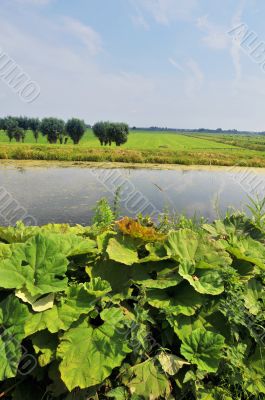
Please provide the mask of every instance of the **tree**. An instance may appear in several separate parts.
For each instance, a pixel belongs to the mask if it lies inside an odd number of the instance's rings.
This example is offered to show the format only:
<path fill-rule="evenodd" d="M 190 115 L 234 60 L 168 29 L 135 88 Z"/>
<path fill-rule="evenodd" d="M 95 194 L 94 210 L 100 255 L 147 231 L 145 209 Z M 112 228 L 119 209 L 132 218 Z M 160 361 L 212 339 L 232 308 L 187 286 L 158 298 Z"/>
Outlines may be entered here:
<path fill-rule="evenodd" d="M 66 131 L 70 138 L 73 140 L 74 144 L 78 144 L 85 132 L 86 128 L 84 121 L 81 120 L 76 118 L 71 118 L 66 124 Z"/>
<path fill-rule="evenodd" d="M 111 123 L 109 129 L 109 136 L 111 140 L 111 142 L 115 142 L 117 146 L 120 146 L 122 144 L 126 143 L 128 139 L 129 129 L 128 125 L 124 123 Z"/>
<path fill-rule="evenodd" d="M 16 142 L 20 142 L 22 140 L 23 143 L 24 141 L 25 136 L 25 132 L 20 126 L 19 128 L 18 126 L 14 128 L 13 133 L 13 137 L 15 138 Z"/>
<path fill-rule="evenodd" d="M 6 123 L 5 125 L 6 118 L 0 118 L 0 131 L 3 131 L 3 134 L 7 133 L 6 132 Z"/>
<path fill-rule="evenodd" d="M 11 142 L 14 137 L 15 139 L 15 134 L 18 128 L 19 128 L 18 125 L 16 118 L 9 116 L 4 119 L 3 127 L 4 126 L 6 133 L 9 139 L 9 142 Z"/>
<path fill-rule="evenodd" d="M 40 127 L 40 131 L 41 131 L 43 136 L 47 136 L 47 139 L 49 143 L 53 144 L 57 143 L 57 140 L 62 138 L 65 132 L 65 125 L 64 121 L 56 118 L 44 118 L 41 123 Z"/>
<path fill-rule="evenodd" d="M 39 119 L 37 118 L 30 118 L 29 121 L 29 130 L 30 128 L 32 132 L 36 143 L 38 142 L 40 127 L 41 124 Z"/>
<path fill-rule="evenodd" d="M 104 122 L 103 121 L 95 123 L 92 129 L 95 136 L 99 139 L 101 146 L 109 144 L 110 145 L 111 145 L 111 141 L 109 139 L 109 122 Z"/>
<path fill-rule="evenodd" d="M 93 131 L 95 135 L 99 140 L 102 146 L 103 145 L 112 144 L 112 142 L 115 142 L 118 147 L 122 144 L 126 143 L 128 139 L 129 129 L 128 125 L 124 123 L 119 123 L 101 122 L 97 122 L 93 127 Z"/>
<path fill-rule="evenodd" d="M 24 116 L 20 116 L 15 118 L 17 122 L 17 124 L 20 129 L 20 133 L 16 132 L 17 138 L 19 134 L 20 135 L 20 139 L 19 140 L 15 139 L 18 141 L 22 140 L 23 144 L 26 136 L 26 132 L 29 128 L 29 120 L 28 118 Z"/>
<path fill-rule="evenodd" d="M 0 118 L 0 130 L 5 130 L 5 118 Z"/>

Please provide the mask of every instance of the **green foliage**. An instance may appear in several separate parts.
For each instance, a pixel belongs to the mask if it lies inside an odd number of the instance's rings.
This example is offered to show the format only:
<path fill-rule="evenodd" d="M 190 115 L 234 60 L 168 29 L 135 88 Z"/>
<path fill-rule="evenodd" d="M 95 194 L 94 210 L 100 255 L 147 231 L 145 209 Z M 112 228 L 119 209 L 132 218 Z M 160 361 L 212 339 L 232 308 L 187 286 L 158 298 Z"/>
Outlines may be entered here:
<path fill-rule="evenodd" d="M 105 199 L 98 204 L 93 227 L 87 227 L 51 224 L 43 227 L 25 227 L 21 222 L 15 227 L 0 228 L 0 395 L 8 400 L 31 399 L 80 399 L 154 400 L 167 399 L 252 400 L 265 398 L 265 355 L 264 348 L 265 328 L 264 324 L 265 310 L 265 260 L 263 227 L 253 225 L 253 221 L 244 216 L 231 216 L 212 224 L 179 226 L 169 231 L 158 229 L 147 219 L 124 218 L 115 224 L 113 213 Z"/>
<path fill-rule="evenodd" d="M 106 121 L 108 122 L 97 122 L 93 127 L 93 132 L 95 136 L 99 139 L 101 145 L 111 145 L 113 141 L 117 146 L 119 146 L 127 142 L 129 133 L 129 128 L 127 124 L 123 123 L 113 123 Z"/>
<path fill-rule="evenodd" d="M 40 130 L 43 136 L 47 136 L 47 139 L 49 143 L 53 144 L 57 142 L 57 140 L 61 138 L 64 133 L 65 125 L 64 121 L 56 118 L 44 118 L 41 123 L 40 128 Z"/>
<path fill-rule="evenodd" d="M 93 220 L 94 225 L 97 227 L 101 229 L 105 229 L 110 228 L 114 221 L 114 214 L 107 200 L 108 199 L 103 198 L 97 202 L 97 205 L 95 209 Z"/>
<path fill-rule="evenodd" d="M 3 124 L 4 130 L 5 130 L 10 142 L 11 142 L 12 139 L 15 138 L 16 133 L 19 128 L 18 123 L 16 119 L 17 118 L 11 117 L 6 117 L 4 120 Z"/>
<path fill-rule="evenodd" d="M 29 118 L 29 125 L 28 129 L 31 129 L 32 132 L 36 143 L 37 143 L 39 136 L 40 127 L 41 123 L 39 119 L 37 118 Z"/>
<path fill-rule="evenodd" d="M 71 118 L 73 119 L 68 120 L 66 124 L 66 131 L 68 135 L 73 141 L 74 144 L 78 144 L 85 132 L 86 128 L 84 121 L 81 120 L 76 118 Z"/>

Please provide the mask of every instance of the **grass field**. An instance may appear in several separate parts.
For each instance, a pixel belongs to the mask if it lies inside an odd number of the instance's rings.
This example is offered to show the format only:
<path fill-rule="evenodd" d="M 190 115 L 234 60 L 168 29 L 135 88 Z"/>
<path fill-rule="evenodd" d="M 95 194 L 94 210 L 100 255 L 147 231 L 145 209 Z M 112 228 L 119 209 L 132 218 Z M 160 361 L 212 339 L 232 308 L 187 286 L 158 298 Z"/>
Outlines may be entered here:
<path fill-rule="evenodd" d="M 228 144 L 219 143 L 213 140 L 207 140 L 204 138 L 197 138 L 184 135 L 171 133 L 157 132 L 132 131 L 129 136 L 128 142 L 121 147 L 128 149 L 133 149 L 150 150 L 154 149 L 169 150 L 182 150 L 205 149 L 224 149 L 233 147 L 232 145 Z M 87 146 L 95 148 L 101 148 L 100 144 L 97 138 L 93 135 L 92 130 L 87 130 L 79 145 L 82 146 Z M 25 143 L 31 144 L 35 144 L 35 141 L 31 132 L 27 132 Z M 8 143 L 9 141 L 5 133 L 1 131 L 0 138 L 0 143 Z M 37 144 L 47 144 L 46 138 L 41 135 L 40 136 Z M 67 145 L 72 145 L 71 139 Z M 16 142 L 12 140 L 11 144 L 16 144 Z"/>
<path fill-rule="evenodd" d="M 173 133 L 138 131 L 132 131 L 126 144 L 120 147 L 113 146 L 101 147 L 98 140 L 94 136 L 91 130 L 87 130 L 79 145 L 73 145 L 70 139 L 67 145 L 49 145 L 44 137 L 40 135 L 38 143 L 36 144 L 31 132 L 27 132 L 25 143 L 8 142 L 7 136 L 2 131 L 0 134 L 0 159 L 55 160 L 80 161 L 98 161 L 148 163 L 199 165 L 239 165 L 257 167 L 265 167 L 265 144 L 263 144 L 262 137 L 254 136 L 253 137 L 220 135 L 177 134 Z"/>

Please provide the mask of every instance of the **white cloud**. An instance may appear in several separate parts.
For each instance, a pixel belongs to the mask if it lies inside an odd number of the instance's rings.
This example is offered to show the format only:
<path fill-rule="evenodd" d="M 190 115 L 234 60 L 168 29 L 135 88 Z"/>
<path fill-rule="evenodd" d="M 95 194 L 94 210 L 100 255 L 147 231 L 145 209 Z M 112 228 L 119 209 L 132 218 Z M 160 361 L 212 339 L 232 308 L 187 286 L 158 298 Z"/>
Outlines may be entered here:
<path fill-rule="evenodd" d="M 239 42 L 234 40 L 230 40 L 230 52 L 234 66 L 235 70 L 235 84 L 237 85 L 240 80 L 241 80 L 242 76 L 241 52 L 240 44 Z M 241 0 L 234 16 L 232 20 L 232 27 L 235 27 L 240 25 L 243 12 L 245 4 L 245 0 Z"/>
<path fill-rule="evenodd" d="M 172 21 L 180 19 L 189 19 L 191 16 L 193 11 L 198 4 L 198 0 L 133 0 L 134 4 L 141 10 L 146 13 L 150 15 L 157 23 L 167 25 Z"/>
<path fill-rule="evenodd" d="M 193 59 L 191 59 L 184 64 L 186 65 L 183 66 L 170 57 L 168 60 L 171 65 L 183 74 L 183 81 L 185 85 L 184 89 L 185 93 L 188 98 L 192 97 L 197 96 L 203 86 L 204 82 L 204 75 L 198 63 Z"/>
<path fill-rule="evenodd" d="M 188 68 L 187 72 L 188 76 L 186 82 L 186 92 L 189 97 L 192 97 L 198 95 L 198 93 L 201 89 L 203 85 L 204 81 L 204 75 L 198 64 L 195 60 L 192 59 L 187 62 L 187 68 Z"/>
<path fill-rule="evenodd" d="M 148 107 L 148 102 L 156 97 L 156 86 L 152 79 L 138 74 L 118 72 L 108 72 L 107 68 L 101 69 L 95 59 L 87 54 L 86 48 L 77 50 L 75 46 L 63 45 L 56 35 L 58 34 L 57 23 L 47 22 L 41 18 L 37 21 L 41 31 L 45 29 L 49 36 L 44 39 L 34 35 L 29 35 L 16 24 L 11 24 L 0 17 L 0 37 L 5 37 L 5 46 L 4 50 L 11 54 L 15 61 L 21 65 L 22 69 L 30 75 L 40 86 L 41 92 L 37 101 L 29 105 L 22 103 L 19 97 L 15 94 L 0 80 L 0 92 L 3 96 L 4 101 L 1 101 L 1 115 L 15 114 L 36 115 L 41 117 L 49 115 L 53 115 L 67 119 L 72 116 L 80 117 L 91 123 L 99 119 L 120 120 L 131 122 L 145 118 L 145 114 Z M 94 44 L 90 49 L 94 51 Z M 75 35 L 76 31 L 70 31 Z M 87 46 L 91 46 L 90 42 Z"/>
<path fill-rule="evenodd" d="M 64 20 L 64 29 L 79 39 L 87 49 L 91 55 L 95 55 L 99 53 L 102 49 L 102 41 L 100 35 L 94 30 L 89 26 L 84 24 L 78 20 L 69 17 L 65 17 Z"/>
<path fill-rule="evenodd" d="M 177 61 L 170 57 L 168 60 L 170 64 L 181 72 L 184 72 L 184 69 L 182 67 Z"/>
<path fill-rule="evenodd" d="M 197 26 L 204 34 L 202 40 L 204 44 L 208 47 L 212 49 L 219 50 L 227 50 L 229 51 L 234 68 L 235 72 L 235 76 L 234 83 L 236 88 L 238 83 L 242 78 L 241 50 L 239 41 L 232 40 L 228 33 L 232 29 L 240 25 L 243 11 L 245 4 L 245 0 L 240 0 L 239 4 L 233 17 L 232 22 L 230 28 L 223 26 L 217 25 L 210 22 L 208 16 L 203 16 L 197 19 Z"/>
<path fill-rule="evenodd" d="M 131 16 L 131 19 L 134 25 L 137 26 L 144 28 L 145 30 L 149 30 L 149 25 L 145 18 L 144 17 L 141 13 L 139 13 L 136 15 Z"/>
<path fill-rule="evenodd" d="M 218 26 L 210 22 L 208 17 L 206 14 L 205 16 L 199 17 L 197 20 L 197 27 L 205 34 L 202 39 L 203 43 L 210 48 L 215 49 L 226 49 L 228 45 L 229 41 L 229 37 L 228 36 L 225 28 L 220 26 Z"/>

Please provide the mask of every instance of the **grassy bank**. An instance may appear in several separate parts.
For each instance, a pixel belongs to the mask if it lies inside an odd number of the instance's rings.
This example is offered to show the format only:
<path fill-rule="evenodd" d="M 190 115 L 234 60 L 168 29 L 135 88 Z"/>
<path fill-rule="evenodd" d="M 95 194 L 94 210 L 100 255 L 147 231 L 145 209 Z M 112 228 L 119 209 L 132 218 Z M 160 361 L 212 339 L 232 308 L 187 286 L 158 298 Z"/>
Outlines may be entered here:
<path fill-rule="evenodd" d="M 265 147 L 262 142 L 263 138 L 253 137 L 254 138 L 239 137 L 235 138 L 226 136 L 212 135 L 207 135 L 196 137 L 189 135 L 159 132 L 150 132 L 132 131 L 126 144 L 119 148 L 115 146 L 109 147 L 101 147 L 98 141 L 93 135 L 91 130 L 87 130 L 79 145 L 73 145 L 70 141 L 65 145 L 53 145 L 47 144 L 46 139 L 42 137 L 39 138 L 39 143 L 35 143 L 31 132 L 27 133 L 25 143 L 8 143 L 6 135 L 2 132 L 0 134 L 0 159 L 29 160 L 77 161 L 92 162 L 114 162 L 144 164 L 171 164 L 194 165 L 213 165 L 228 166 L 235 165 L 253 167 L 265 167 Z"/>
<path fill-rule="evenodd" d="M 163 150 L 156 150 L 152 149 L 148 150 L 119 148 L 90 148 L 86 146 L 76 146 L 70 145 L 66 146 L 54 145 L 14 144 L 0 144 L 0 159 L 5 160 L 9 159 L 18 160 L 43 160 L 66 161 L 120 162 L 129 163 L 172 164 L 195 165 L 217 165 L 230 166 L 234 165 L 254 167 L 265 167 L 265 153 L 261 152 L 234 148 L 225 150 L 216 149 L 182 150 L 175 151 Z"/>

